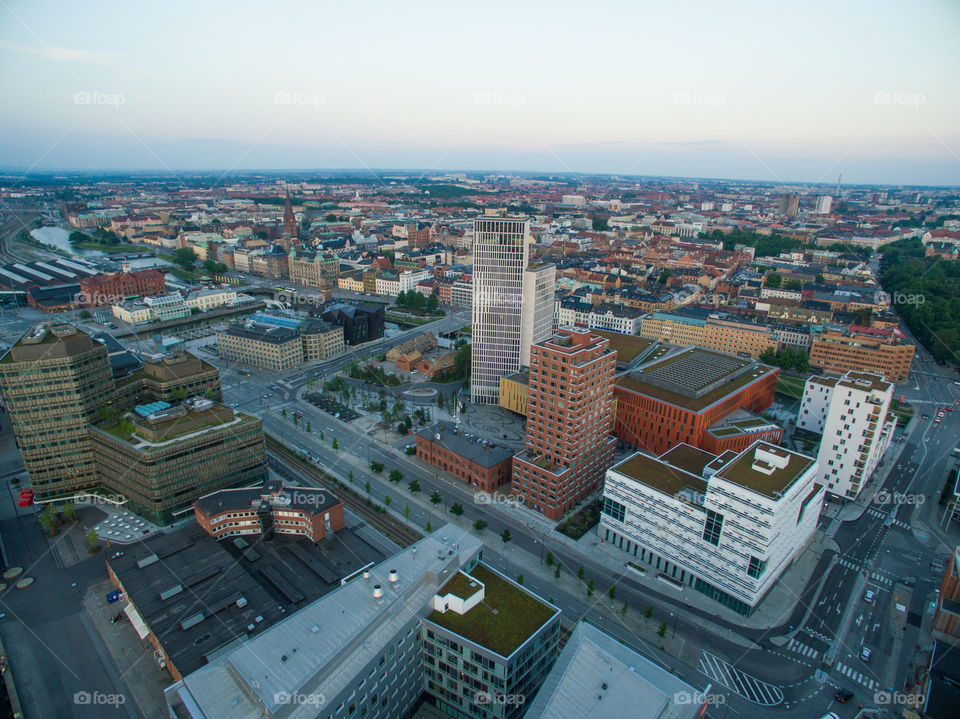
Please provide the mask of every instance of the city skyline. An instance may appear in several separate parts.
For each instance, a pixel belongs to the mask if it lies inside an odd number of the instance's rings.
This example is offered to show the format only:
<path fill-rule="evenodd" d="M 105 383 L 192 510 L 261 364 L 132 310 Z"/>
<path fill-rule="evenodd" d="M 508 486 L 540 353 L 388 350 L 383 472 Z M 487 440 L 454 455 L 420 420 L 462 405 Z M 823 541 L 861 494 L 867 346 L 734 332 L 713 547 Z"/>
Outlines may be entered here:
<path fill-rule="evenodd" d="M 568 6 L 492 7 L 482 15 L 464 16 L 428 2 L 395 9 L 373 5 L 319 9 L 295 3 L 266 11 L 236 10 L 232 6 L 133 8 L 99 2 L 82 15 L 65 6 L 58 14 L 19 3 L 5 7 L 0 31 L 0 83 L 10 101 L 2 121 L 4 165 L 25 172 L 94 168 L 109 171 L 242 171 L 262 168 L 388 170 L 579 173 L 834 184 L 839 174 L 850 184 L 960 185 L 960 136 L 955 125 L 960 105 L 952 80 L 960 67 L 960 13 L 947 3 L 930 2 L 919 11 L 857 2 L 839 8 L 814 1 L 786 9 L 745 3 L 730 11 L 702 4 L 671 8 L 603 4 L 604 12 L 584 17 Z M 903 51 L 891 51 L 899 38 L 923 36 L 924 42 Z"/>

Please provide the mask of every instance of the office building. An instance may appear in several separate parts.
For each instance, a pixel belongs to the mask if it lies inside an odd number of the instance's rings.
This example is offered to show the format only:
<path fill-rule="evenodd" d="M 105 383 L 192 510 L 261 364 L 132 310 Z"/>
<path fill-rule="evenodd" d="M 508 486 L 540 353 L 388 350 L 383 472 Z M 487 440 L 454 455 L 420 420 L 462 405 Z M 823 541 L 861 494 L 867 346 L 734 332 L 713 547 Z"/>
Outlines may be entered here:
<path fill-rule="evenodd" d="M 781 195 L 779 202 L 779 214 L 783 216 L 792 217 L 797 216 L 799 209 L 799 195 L 791 193 Z"/>
<path fill-rule="evenodd" d="M 552 332 L 553 302 L 556 268 L 552 265 L 529 265 L 529 246 L 532 241 L 528 220 L 484 217 L 474 221 L 473 310 L 472 335 L 471 401 L 483 404 L 498 403 L 499 379 L 528 365 L 531 344 L 547 339 Z"/>
<path fill-rule="evenodd" d="M 865 372 L 848 372 L 842 378 L 813 376 L 806 381 L 797 419 L 797 428 L 821 435 L 818 457 L 819 473 L 818 481 L 824 485 L 829 493 L 848 499 L 855 499 L 865 487 L 892 440 L 897 421 L 890 409 L 893 393 L 893 384 L 880 376 Z"/>
<path fill-rule="evenodd" d="M 337 286 L 340 268 L 339 259 L 336 254 L 319 251 L 313 252 L 301 249 L 291 248 L 288 254 L 288 259 L 290 279 L 293 283 L 310 287 L 323 288 Z"/>
<path fill-rule="evenodd" d="M 135 301 L 131 300 L 112 306 L 112 315 L 122 321 L 132 325 L 169 321 L 189 317 L 192 311 L 178 291 L 166 294 L 146 297 Z"/>
<path fill-rule="evenodd" d="M 881 337 L 873 337 L 851 332 L 847 334 L 834 330 L 828 330 L 814 338 L 811 343 L 810 354 L 810 366 L 828 373 L 843 374 L 849 371 L 863 371 L 878 374 L 890 381 L 899 382 L 906 380 L 916 348 L 910 344 L 894 342 Z"/>
<path fill-rule="evenodd" d="M 644 338 L 677 346 L 691 345 L 718 352 L 757 359 L 767 349 L 777 350 L 778 342 L 769 326 L 724 317 L 712 311 L 698 308 L 686 308 L 670 312 L 655 312 L 640 319 L 640 335 Z"/>
<path fill-rule="evenodd" d="M 666 669 L 590 624 L 580 620 L 576 625 L 540 690 L 529 704 L 524 719 L 599 719 L 603 717 L 642 717 L 646 719 L 694 719 L 700 715 L 708 697 Z M 638 714 L 638 707 L 642 707 L 642 714 Z"/>
<path fill-rule="evenodd" d="M 345 352 L 344 328 L 327 322 L 258 314 L 246 321 L 236 323 L 217 333 L 217 344 L 219 356 L 232 361 L 278 372 L 300 366 L 305 362 L 327 359 Z"/>
<path fill-rule="evenodd" d="M 418 432 L 416 439 L 417 456 L 427 463 L 453 475 L 470 486 L 485 492 L 492 492 L 510 481 L 511 477 L 513 452 L 506 448 L 491 444 L 481 438 L 464 434 L 459 428 L 451 423 L 441 421 L 434 427 L 426 428 Z"/>
<path fill-rule="evenodd" d="M 514 719 L 522 716 L 525 706 L 498 700 L 504 696 L 533 696 L 557 657 L 560 610 L 481 563 L 482 542 L 468 531 L 448 524 L 385 561 L 368 567 L 333 591 L 263 631 L 241 634 L 233 647 L 210 658 L 210 663 L 183 677 L 165 692 L 169 714 L 183 719 L 290 718 L 324 717 L 381 719 L 406 717 L 423 696 L 443 713 L 465 719 Z"/>
<path fill-rule="evenodd" d="M 816 202 L 815 211 L 816 214 L 830 214 L 831 211 L 833 198 L 827 195 L 823 195 L 818 197 Z"/>
<path fill-rule="evenodd" d="M 158 402 L 138 406 L 118 423 L 105 420 L 90 428 L 90 433 L 99 479 L 103 484 L 126 498 L 128 508 L 158 524 L 170 524 L 175 512 L 186 508 L 199 497 L 216 489 L 264 481 L 266 474 L 266 451 L 261 419 L 240 413 L 210 400 L 194 398 L 177 404 Z"/>
<path fill-rule="evenodd" d="M 31 485 L 38 499 L 54 497 L 73 490 L 97 486 L 99 480 L 88 428 L 97 418 L 98 411 L 113 401 L 114 381 L 106 346 L 70 325 L 45 323 L 34 326 L 10 348 L 0 361 L 0 382 L 3 399 Z"/>
<path fill-rule="evenodd" d="M 333 324 L 342 326 L 346 345 L 352 346 L 380 339 L 384 336 L 384 305 L 370 304 L 354 304 L 336 303 L 326 308 L 321 314 L 322 319 Z"/>
<path fill-rule="evenodd" d="M 617 378 L 614 386 L 617 408 L 614 431 L 618 439 L 634 447 L 658 455 L 681 443 L 714 451 L 739 450 L 756 440 L 779 441 L 781 430 L 763 418 L 736 412 L 742 409 L 756 414 L 770 407 L 773 402 L 780 369 L 744 359 L 691 347 L 680 350 L 657 349 L 640 365 Z"/>
<path fill-rule="evenodd" d="M 217 539 L 232 536 L 248 536 L 269 538 L 275 535 L 287 535 L 306 538 L 315 543 L 327 538 L 344 528 L 344 514 L 342 502 L 326 489 L 294 486 L 286 487 L 281 480 L 267 480 L 262 487 L 232 488 L 214 491 L 198 498 L 194 504 L 195 515 L 198 525 Z"/>
<path fill-rule="evenodd" d="M 825 494 L 817 480 L 817 462 L 812 458 L 763 442 L 757 442 L 741 453 L 726 452 L 719 456 L 682 444 L 656 458 L 638 453 L 608 470 L 603 492 L 603 505 L 598 537 L 629 555 L 636 570 L 654 573 L 658 579 L 677 588 L 692 587 L 742 615 L 750 615 L 776 581 L 795 560 L 813 537 Z"/>
<path fill-rule="evenodd" d="M 557 335 L 532 346 L 527 407 L 527 429 L 525 450 L 514 457 L 511 492 L 523 500 L 526 506 L 554 520 L 558 520 L 584 498 L 599 489 L 607 468 L 612 464 L 615 440 L 609 433 L 616 353 L 609 348 L 609 341 L 585 330 L 562 327 Z"/>

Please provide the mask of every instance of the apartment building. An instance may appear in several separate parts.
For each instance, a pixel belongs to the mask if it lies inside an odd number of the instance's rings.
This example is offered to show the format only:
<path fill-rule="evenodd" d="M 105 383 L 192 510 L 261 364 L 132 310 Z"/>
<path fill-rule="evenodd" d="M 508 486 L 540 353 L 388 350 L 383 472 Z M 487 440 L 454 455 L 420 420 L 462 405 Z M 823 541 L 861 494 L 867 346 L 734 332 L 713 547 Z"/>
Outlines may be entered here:
<path fill-rule="evenodd" d="M 298 367 L 302 364 L 304 359 L 303 342 L 298 331 L 284 327 L 248 323 L 244 325 L 237 324 L 217 333 L 217 346 L 219 356 L 224 359 L 278 372 Z"/>
<path fill-rule="evenodd" d="M 485 218 L 474 220 L 473 313 L 472 332 L 471 401 L 489 405 L 498 401 L 499 381 L 501 377 L 515 372 L 529 364 L 530 345 L 551 336 L 553 321 L 553 302 L 556 268 L 552 265 L 529 265 L 529 246 L 532 242 L 529 221 L 519 219 Z"/>
<path fill-rule="evenodd" d="M 532 346 L 528 384 L 526 448 L 514 457 L 511 492 L 523 500 L 526 506 L 554 520 L 559 519 L 584 498 L 598 489 L 613 458 L 615 439 L 609 435 L 616 352 L 610 349 L 608 340 L 585 330 L 561 328 L 558 334 Z"/>
<path fill-rule="evenodd" d="M 766 410 L 773 402 L 780 369 L 741 358 L 688 346 L 680 351 L 660 348 L 634 369 L 621 375 L 613 385 L 617 406 L 614 432 L 618 439 L 639 449 L 659 455 L 681 443 L 716 451 L 742 449 L 745 442 L 761 439 L 778 442 L 782 431 L 756 415 L 745 416 L 736 412 L 746 410 L 754 414 Z"/>
<path fill-rule="evenodd" d="M 261 487 L 233 488 L 214 491 L 198 498 L 194 504 L 195 515 L 198 525 L 217 539 L 232 536 L 255 536 L 267 538 L 277 534 L 306 538 L 315 543 L 331 536 L 345 527 L 342 501 L 325 489 L 295 486 L 286 487 L 281 480 L 268 479 Z"/>
<path fill-rule="evenodd" d="M 215 657 L 165 690 L 169 714 L 186 719 L 232 719 L 237 716 L 298 717 L 397 719 L 408 716 L 423 697 L 443 714 L 469 719 L 518 719 L 526 709 L 522 702 L 501 701 L 501 696 L 533 696 L 553 665 L 558 652 L 560 610 L 479 561 L 483 543 L 468 531 L 448 524 L 291 615 Z"/>
<path fill-rule="evenodd" d="M 603 492 L 603 503 L 598 538 L 631 556 L 629 567 L 636 571 L 652 573 L 669 587 L 692 587 L 738 613 L 749 616 L 785 570 L 799 557 L 814 535 L 825 492 L 817 480 L 817 462 L 813 458 L 763 442 L 757 442 L 741 453 L 726 452 L 719 456 L 682 444 L 657 458 L 638 453 L 608 470 Z"/>
<path fill-rule="evenodd" d="M 915 353 L 915 348 L 912 344 L 898 343 L 879 337 L 873 337 L 857 334 L 847 334 L 834 330 L 829 330 L 812 339 L 810 351 L 810 365 L 829 373 L 841 374 L 851 371 L 863 371 L 879 374 L 889 381 L 900 382 L 907 379 L 911 363 Z"/>
<path fill-rule="evenodd" d="M 450 304 L 456 307 L 472 307 L 473 301 L 473 281 L 461 279 L 455 280 L 450 290 Z"/>
<path fill-rule="evenodd" d="M 894 385 L 881 376 L 865 372 L 847 372 L 842 378 L 813 376 L 807 380 L 798 413 L 797 428 L 822 435 L 818 454 L 819 480 L 830 493 L 846 499 L 854 499 L 862 492 L 890 444 L 897 424 L 896 418 L 890 410 Z"/>
<path fill-rule="evenodd" d="M 719 352 L 758 359 L 762 352 L 769 348 L 776 350 L 778 343 L 770 327 L 747 322 L 723 318 L 710 312 L 696 308 L 672 312 L 656 312 L 641 318 L 639 335 L 645 338 L 679 346 L 691 345 Z"/>
<path fill-rule="evenodd" d="M 201 312 L 206 312 L 226 306 L 235 306 L 240 300 L 237 291 L 232 289 L 211 289 L 207 290 L 198 290 L 188 293 L 185 298 L 185 305 L 192 310 L 195 309 Z"/>

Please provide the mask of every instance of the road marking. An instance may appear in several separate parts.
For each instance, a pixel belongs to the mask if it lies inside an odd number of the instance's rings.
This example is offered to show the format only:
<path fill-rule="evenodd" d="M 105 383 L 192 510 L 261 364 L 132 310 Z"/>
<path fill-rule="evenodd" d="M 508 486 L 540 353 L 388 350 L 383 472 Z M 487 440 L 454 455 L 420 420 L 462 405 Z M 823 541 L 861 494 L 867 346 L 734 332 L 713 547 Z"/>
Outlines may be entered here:
<path fill-rule="evenodd" d="M 871 690 L 876 690 L 879 686 L 878 682 L 865 676 L 860 672 L 837 661 L 835 668 L 840 674 L 866 687 Z"/>
<path fill-rule="evenodd" d="M 760 680 L 739 670 L 724 660 L 706 651 L 702 651 L 699 661 L 702 673 L 749 701 L 762 706 L 774 706 L 783 702 L 783 694 L 779 687 Z"/>

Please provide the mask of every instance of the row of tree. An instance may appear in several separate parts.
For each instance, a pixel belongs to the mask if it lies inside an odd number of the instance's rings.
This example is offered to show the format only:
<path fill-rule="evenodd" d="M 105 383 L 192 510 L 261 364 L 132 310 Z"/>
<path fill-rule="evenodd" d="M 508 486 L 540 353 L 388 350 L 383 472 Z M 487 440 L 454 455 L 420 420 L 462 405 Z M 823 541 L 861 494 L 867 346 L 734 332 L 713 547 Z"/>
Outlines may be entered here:
<path fill-rule="evenodd" d="M 762 363 L 803 373 L 809 371 L 809 356 L 804 350 L 796 348 L 787 347 L 777 352 L 771 347 L 763 351 L 759 358 Z"/>
<path fill-rule="evenodd" d="M 427 296 L 415 290 L 408 291 L 401 291 L 398 295 L 395 302 L 395 306 L 423 311 L 432 314 L 443 314 L 439 307 L 439 301 L 436 291 Z"/>

